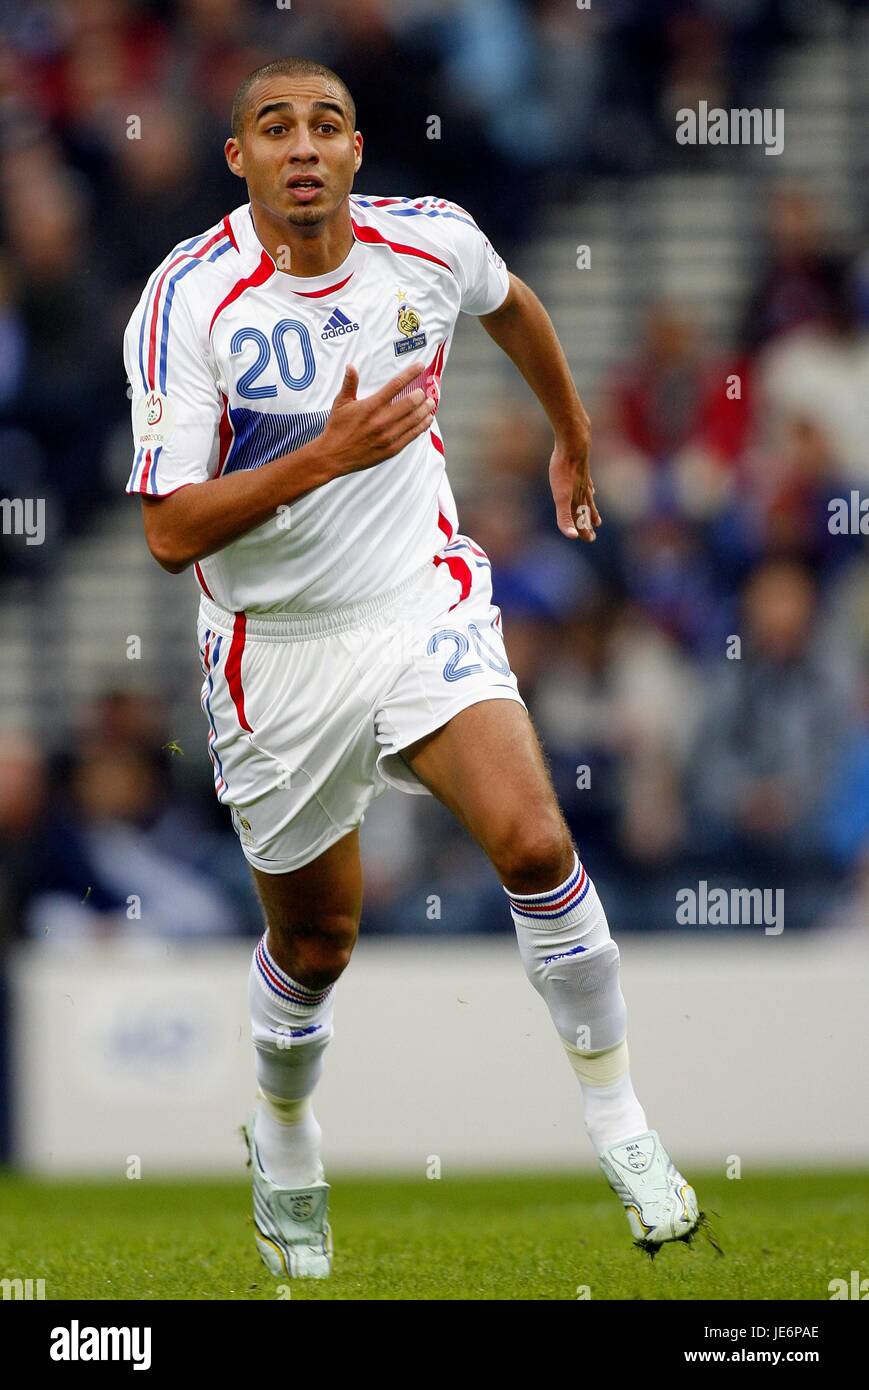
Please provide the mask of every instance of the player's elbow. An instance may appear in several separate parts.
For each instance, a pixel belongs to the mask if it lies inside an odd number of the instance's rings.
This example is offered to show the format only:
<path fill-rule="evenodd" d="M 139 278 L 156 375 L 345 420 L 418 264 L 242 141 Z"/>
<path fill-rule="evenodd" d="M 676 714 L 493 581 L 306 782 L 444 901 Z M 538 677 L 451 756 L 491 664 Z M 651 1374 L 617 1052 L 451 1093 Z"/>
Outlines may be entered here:
<path fill-rule="evenodd" d="M 148 546 L 153 557 L 162 568 L 171 574 L 179 574 L 189 567 L 194 557 L 185 555 L 176 545 L 161 538 L 148 537 Z"/>
<path fill-rule="evenodd" d="M 192 564 L 192 558 L 180 558 L 173 552 L 157 552 L 152 548 L 152 554 L 162 568 L 169 573 L 175 575 L 183 573 Z"/>
<path fill-rule="evenodd" d="M 196 557 L 193 553 L 188 553 L 188 549 L 170 529 L 153 525 L 146 526 L 146 540 L 152 556 L 163 569 L 172 574 L 179 574 L 189 567 Z"/>
<path fill-rule="evenodd" d="M 166 509 L 166 499 L 143 499 L 143 519 L 146 541 L 151 554 L 161 568 L 172 574 L 179 574 L 189 567 L 197 557 L 190 547 L 182 529 L 173 523 L 172 508 Z"/>

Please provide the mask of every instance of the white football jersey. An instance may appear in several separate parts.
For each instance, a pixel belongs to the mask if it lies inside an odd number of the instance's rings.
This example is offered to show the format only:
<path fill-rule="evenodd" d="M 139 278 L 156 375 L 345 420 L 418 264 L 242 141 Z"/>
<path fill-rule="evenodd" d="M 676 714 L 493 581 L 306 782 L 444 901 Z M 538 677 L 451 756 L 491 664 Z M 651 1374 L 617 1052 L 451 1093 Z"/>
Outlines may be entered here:
<path fill-rule="evenodd" d="M 508 289 L 508 270 L 469 214 L 451 202 L 434 198 L 379 198 L 350 196 L 354 244 L 342 265 L 320 277 L 296 277 L 277 264 L 258 239 L 248 203 L 237 208 L 218 224 L 174 249 L 154 272 L 126 328 L 123 352 L 132 392 L 134 463 L 126 491 L 155 497 L 239 470 L 254 469 L 313 440 L 323 431 L 348 362 L 358 369 L 360 399 L 379 389 L 411 362 L 419 364 L 419 384 L 437 401 L 458 312 L 484 315 L 501 306 Z M 194 566 L 198 583 L 214 602 L 233 611 L 323 611 L 368 598 L 401 583 L 444 545 L 459 524 L 446 474 L 443 440 L 436 421 L 394 458 L 327 483 L 289 504 L 266 522 Z"/>

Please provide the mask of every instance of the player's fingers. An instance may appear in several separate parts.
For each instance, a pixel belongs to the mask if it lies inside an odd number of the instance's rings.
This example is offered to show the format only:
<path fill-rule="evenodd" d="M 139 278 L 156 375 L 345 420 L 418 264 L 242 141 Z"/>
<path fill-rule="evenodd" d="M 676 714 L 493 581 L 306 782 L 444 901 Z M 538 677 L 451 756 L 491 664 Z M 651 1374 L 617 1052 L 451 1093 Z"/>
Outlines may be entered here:
<path fill-rule="evenodd" d="M 579 533 L 574 523 L 572 509 L 572 499 L 569 492 L 562 493 L 559 489 L 552 492 L 556 508 L 556 520 L 559 530 L 570 539 L 576 539 Z"/>
<path fill-rule="evenodd" d="M 592 521 L 596 527 L 601 525 L 601 517 L 594 500 L 595 488 L 593 481 L 589 477 L 588 486 L 588 502 L 591 512 Z"/>
<path fill-rule="evenodd" d="M 402 436 L 409 433 L 411 438 L 420 433 L 429 426 L 434 414 L 434 403 L 425 397 L 421 404 L 417 407 L 399 423 L 396 433 Z"/>
<path fill-rule="evenodd" d="M 417 412 L 412 420 L 400 429 L 391 442 L 392 456 L 396 454 L 415 438 L 424 432 L 430 427 L 434 412 L 430 401 L 426 401 L 424 406 Z"/>
<path fill-rule="evenodd" d="M 355 400 L 359 381 L 358 373 L 352 364 L 348 364 L 345 369 L 344 376 L 339 391 L 334 400 L 333 405 L 339 405 Z"/>
<path fill-rule="evenodd" d="M 420 375 L 419 364 L 414 364 L 407 367 L 383 387 L 369 398 L 373 404 L 379 404 L 389 402 L 412 381 Z"/>
<path fill-rule="evenodd" d="M 388 409 L 389 413 L 382 421 L 382 427 L 389 434 L 395 434 L 396 431 L 403 430 L 417 420 L 428 420 L 435 410 L 435 402 L 422 392 L 413 391 L 413 401 L 406 405 L 404 398 Z"/>
<path fill-rule="evenodd" d="M 378 414 L 385 428 L 392 430 L 404 424 L 420 410 L 424 407 L 427 401 L 426 393 L 420 387 L 406 395 L 383 406 Z"/>

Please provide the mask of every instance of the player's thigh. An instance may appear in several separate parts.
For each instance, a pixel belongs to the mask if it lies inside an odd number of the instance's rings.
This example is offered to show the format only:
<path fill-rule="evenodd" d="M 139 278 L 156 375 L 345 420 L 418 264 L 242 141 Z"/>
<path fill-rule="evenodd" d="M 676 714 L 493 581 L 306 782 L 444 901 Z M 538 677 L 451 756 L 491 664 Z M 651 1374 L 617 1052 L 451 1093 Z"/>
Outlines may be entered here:
<path fill-rule="evenodd" d="M 402 749 L 401 755 L 424 785 L 458 817 L 484 850 L 507 885 L 517 891 L 542 891 L 565 878 L 573 863 L 572 842 L 555 794 L 538 737 L 527 710 L 515 700 L 484 699 L 460 711 L 441 727 Z"/>
<path fill-rule="evenodd" d="M 280 967 L 305 985 L 316 976 L 340 972 L 348 962 L 357 937 L 362 904 L 362 870 L 358 826 L 307 864 L 288 873 L 268 874 L 252 867 L 252 873 L 267 922 L 269 949 Z"/>

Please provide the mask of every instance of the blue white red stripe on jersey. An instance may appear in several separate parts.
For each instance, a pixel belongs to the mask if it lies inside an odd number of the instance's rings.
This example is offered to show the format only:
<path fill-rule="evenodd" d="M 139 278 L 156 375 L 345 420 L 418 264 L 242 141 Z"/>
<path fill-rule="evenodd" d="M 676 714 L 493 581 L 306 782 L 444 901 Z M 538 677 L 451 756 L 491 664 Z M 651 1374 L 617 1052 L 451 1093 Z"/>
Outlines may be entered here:
<path fill-rule="evenodd" d="M 198 236 L 176 248 L 164 266 L 158 267 L 149 286 L 140 326 L 139 347 L 139 361 L 143 384 L 145 391 L 159 389 L 162 394 L 167 391 L 167 366 L 170 317 L 177 283 L 199 265 L 214 261 L 233 248 L 233 242 L 225 229 L 219 233 L 213 232 Z M 161 316 L 159 306 L 166 280 L 170 273 Z M 147 357 L 145 350 L 147 333 L 148 346 Z M 158 322 L 160 342 L 157 346 Z"/>
<path fill-rule="evenodd" d="M 445 218 L 459 221 L 476 228 L 475 222 L 456 205 L 442 199 L 425 198 L 415 201 L 406 197 L 370 200 L 359 196 L 354 196 L 353 201 L 357 206 L 385 208 L 389 216 L 408 217 L 424 216 L 430 218 Z"/>

